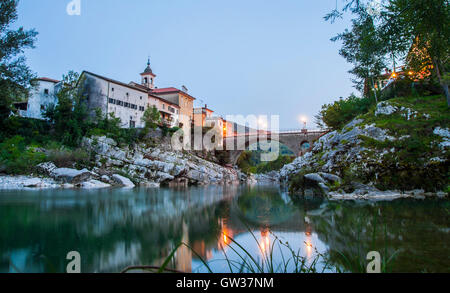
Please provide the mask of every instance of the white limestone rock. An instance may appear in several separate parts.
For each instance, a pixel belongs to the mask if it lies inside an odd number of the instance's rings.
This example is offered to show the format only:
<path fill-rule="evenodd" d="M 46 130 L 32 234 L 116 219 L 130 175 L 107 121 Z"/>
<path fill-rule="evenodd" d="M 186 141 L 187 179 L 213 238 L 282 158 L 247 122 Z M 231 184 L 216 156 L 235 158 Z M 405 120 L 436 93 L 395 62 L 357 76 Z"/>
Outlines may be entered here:
<path fill-rule="evenodd" d="M 305 178 L 312 181 L 319 183 L 325 183 L 325 181 L 319 174 L 315 173 L 310 173 L 312 174 L 308 174 L 304 175 Z"/>
<path fill-rule="evenodd" d="M 111 187 L 111 185 L 97 180 L 92 179 L 81 183 L 78 185 L 80 188 L 87 189 L 93 189 L 106 188 Z"/>
<path fill-rule="evenodd" d="M 56 180 L 64 183 L 77 184 L 87 180 L 91 178 L 91 174 L 87 169 L 79 170 L 68 168 L 56 168 L 51 171 L 50 176 L 54 178 Z"/>
<path fill-rule="evenodd" d="M 444 128 L 438 127 L 434 129 L 433 133 L 441 137 L 443 141 L 440 143 L 439 144 L 440 148 L 442 149 L 449 148 L 450 146 L 450 131 L 448 128 Z"/>
<path fill-rule="evenodd" d="M 61 186 L 52 179 L 48 178 L 40 178 L 28 176 L 0 176 L 0 189 L 7 190 L 33 189 L 44 189 L 57 188 Z"/>
<path fill-rule="evenodd" d="M 38 174 L 40 175 L 44 175 L 49 176 L 53 170 L 57 168 L 57 166 L 52 162 L 46 162 L 38 164 L 35 168 Z"/>
<path fill-rule="evenodd" d="M 336 182 L 340 182 L 339 183 L 343 180 L 338 176 L 333 174 L 321 172 L 317 173 L 323 178 L 328 181 L 332 183 Z"/>
<path fill-rule="evenodd" d="M 122 185 L 122 186 L 130 188 L 134 188 L 135 186 L 135 184 L 129 179 L 120 175 L 116 174 L 114 174 L 113 176 L 112 174 L 112 179 L 118 184 Z"/>
<path fill-rule="evenodd" d="M 391 105 L 387 102 L 381 102 L 377 104 L 377 107 L 375 111 L 375 116 L 384 115 L 391 115 L 397 111 L 398 109 L 398 108 Z"/>

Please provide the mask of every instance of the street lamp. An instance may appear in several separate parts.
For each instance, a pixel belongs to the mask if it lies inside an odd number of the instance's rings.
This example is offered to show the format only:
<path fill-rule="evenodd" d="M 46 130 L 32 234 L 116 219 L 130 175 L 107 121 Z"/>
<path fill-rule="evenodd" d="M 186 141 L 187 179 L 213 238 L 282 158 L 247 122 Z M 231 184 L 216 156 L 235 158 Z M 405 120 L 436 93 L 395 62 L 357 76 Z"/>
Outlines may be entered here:
<path fill-rule="evenodd" d="M 304 126 L 303 127 L 302 131 L 303 133 L 307 132 L 307 127 L 306 129 L 307 125 L 307 117 L 305 116 L 301 116 L 300 118 L 301 124 L 302 122 Z"/>
<path fill-rule="evenodd" d="M 304 125 L 304 129 L 306 129 L 307 123 L 307 118 L 306 117 L 302 117 L 301 120 L 301 121 Z"/>

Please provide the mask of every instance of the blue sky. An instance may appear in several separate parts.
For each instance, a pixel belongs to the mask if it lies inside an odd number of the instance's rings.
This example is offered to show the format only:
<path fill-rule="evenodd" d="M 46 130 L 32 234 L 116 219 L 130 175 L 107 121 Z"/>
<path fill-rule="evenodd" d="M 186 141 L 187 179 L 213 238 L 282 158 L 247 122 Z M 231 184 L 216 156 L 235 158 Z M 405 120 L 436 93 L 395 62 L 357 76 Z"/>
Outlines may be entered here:
<path fill-rule="evenodd" d="M 281 129 L 300 128 L 299 115 L 309 116 L 309 128 L 314 128 L 313 117 L 320 109 L 322 105 L 354 92 L 348 72 L 350 66 L 338 53 L 341 44 L 331 42 L 330 38 L 342 31 L 348 23 L 342 22 L 331 24 L 323 20 L 323 16 L 337 5 L 335 0 L 308 1 L 304 0 L 286 0 L 274 1 L 252 0 L 228 1 L 183 0 L 81 0 L 81 16 L 69 16 L 66 12 L 66 7 L 70 0 L 21 0 L 19 4 L 19 21 L 15 24 L 29 28 L 35 28 L 39 33 L 35 49 L 26 51 L 27 62 L 37 75 L 58 79 L 69 70 L 81 71 L 86 70 L 125 82 L 140 81 L 139 73 L 143 71 L 150 55 L 153 72 L 157 74 L 156 85 L 162 87 L 185 85 L 191 94 L 221 115 L 247 114 L 264 115 L 280 115 L 280 125 Z"/>

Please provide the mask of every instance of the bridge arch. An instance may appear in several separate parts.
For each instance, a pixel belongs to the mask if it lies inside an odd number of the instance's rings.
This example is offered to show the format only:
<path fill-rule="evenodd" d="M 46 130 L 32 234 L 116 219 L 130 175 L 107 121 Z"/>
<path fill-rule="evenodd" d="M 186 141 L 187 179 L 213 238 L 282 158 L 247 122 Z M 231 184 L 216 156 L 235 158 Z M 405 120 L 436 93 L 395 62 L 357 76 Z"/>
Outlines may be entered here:
<path fill-rule="evenodd" d="M 270 142 L 273 140 L 285 145 L 287 147 L 294 153 L 297 158 L 312 150 L 313 144 L 316 140 L 327 132 L 305 132 L 304 131 L 300 132 L 281 133 L 273 137 L 270 134 L 261 136 L 255 135 L 245 135 L 245 143 L 242 147 L 237 150 L 235 149 L 238 143 L 238 139 L 243 140 L 242 136 L 240 137 L 236 136 L 226 137 L 224 139 L 224 144 L 225 148 L 229 153 L 229 159 L 231 164 L 235 165 L 240 155 L 252 145 L 261 141 L 264 142 Z M 235 147 L 230 150 L 230 146 L 234 146 Z"/>

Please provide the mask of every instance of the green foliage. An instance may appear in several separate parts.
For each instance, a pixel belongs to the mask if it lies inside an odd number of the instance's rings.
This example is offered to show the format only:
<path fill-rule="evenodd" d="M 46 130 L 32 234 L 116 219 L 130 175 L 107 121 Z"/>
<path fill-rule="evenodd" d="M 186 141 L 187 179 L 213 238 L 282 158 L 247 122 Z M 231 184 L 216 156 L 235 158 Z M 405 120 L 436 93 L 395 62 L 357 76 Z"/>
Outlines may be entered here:
<path fill-rule="evenodd" d="M 31 85 L 30 81 L 35 77 L 25 63 L 25 58 L 22 54 L 24 49 L 33 48 L 35 40 L 37 34 L 34 30 L 26 31 L 21 27 L 14 29 L 10 29 L 10 26 L 18 19 L 17 10 L 18 1 L 14 0 L 2 0 L 0 6 L 0 98 L 0 123 L 3 123 L 9 117 L 11 112 L 14 111 L 13 103 L 26 98 Z"/>
<path fill-rule="evenodd" d="M 401 59 L 417 71 L 421 71 L 428 66 L 432 65 L 434 70 L 431 74 L 435 74 L 447 99 L 447 105 L 450 106 L 450 97 L 447 83 L 445 79 L 448 69 L 448 57 L 450 53 L 450 9 L 449 2 L 445 0 L 391 0 L 378 7 L 379 13 L 370 15 L 373 21 L 365 24 L 361 21 L 367 18 L 368 9 L 366 2 L 357 0 L 343 0 L 344 6 L 340 11 L 338 7 L 324 18 L 333 21 L 341 17 L 344 13 L 349 11 L 353 16 L 352 22 L 363 25 L 364 30 L 369 30 L 373 26 L 376 39 L 380 40 L 379 44 L 385 44 L 381 47 L 374 45 L 370 45 L 365 49 L 362 45 L 366 43 L 366 37 L 354 38 L 354 36 L 362 36 L 358 32 L 358 26 L 354 27 L 348 37 L 355 42 L 350 42 L 351 46 L 347 46 L 345 38 L 343 50 L 354 54 L 355 58 L 358 59 L 357 54 L 371 53 L 393 59 L 394 64 L 397 59 Z"/>
<path fill-rule="evenodd" d="M 376 116 L 371 112 L 362 117 L 368 124 L 374 123 L 378 127 L 388 130 L 391 136 L 404 138 L 393 141 L 378 141 L 361 135 L 362 146 L 372 149 L 383 150 L 395 149 L 394 152 L 386 154 L 378 165 L 370 166 L 379 169 L 377 177 L 367 179 L 378 183 L 377 187 L 381 189 L 388 189 L 397 188 L 401 190 L 422 189 L 429 191 L 441 191 L 447 186 L 450 175 L 448 165 L 437 162 L 430 164 L 430 158 L 441 157 L 445 160 L 450 160 L 449 154 L 444 154 L 434 142 L 439 137 L 433 134 L 433 129 L 438 126 L 446 128 L 450 123 L 450 117 L 444 96 L 431 96 L 429 97 L 404 97 L 390 100 L 391 104 L 406 108 L 412 109 L 417 112 L 417 117 L 407 120 L 402 112 L 389 115 Z"/>
<path fill-rule="evenodd" d="M 284 165 L 289 164 L 295 159 L 291 156 L 279 155 L 277 159 L 274 161 L 272 161 L 260 164 L 256 167 L 256 173 L 260 174 L 262 173 L 266 173 L 272 171 L 277 171 L 281 170 Z"/>
<path fill-rule="evenodd" d="M 57 166 L 61 168 L 63 167 L 70 168 L 83 168 L 92 164 L 91 157 L 89 153 L 84 150 L 79 148 L 71 149 L 63 147 L 48 150 L 47 160 L 53 162 Z"/>
<path fill-rule="evenodd" d="M 97 109 L 94 121 L 90 123 L 90 128 L 87 132 L 87 136 L 106 136 L 116 141 L 120 145 L 131 145 L 136 143 L 144 134 L 139 132 L 137 129 L 133 128 L 128 129 L 126 128 L 121 128 L 121 122 L 120 118 L 115 117 L 114 113 L 109 113 L 109 115 L 102 115 L 101 109 Z"/>
<path fill-rule="evenodd" d="M 161 128 L 162 132 L 162 136 L 165 137 L 168 135 L 171 136 L 176 132 L 180 130 L 182 128 L 176 127 L 174 127 L 170 128 L 165 125 L 162 125 Z"/>
<path fill-rule="evenodd" d="M 44 161 L 46 157 L 45 154 L 36 151 L 34 147 L 27 147 L 26 143 L 24 138 L 20 136 L 15 136 L 6 140 L 0 144 L 0 171 L 9 174 L 25 174 L 29 173 L 33 171 L 34 166 Z"/>
<path fill-rule="evenodd" d="M 151 106 L 153 107 L 147 107 L 143 115 L 142 120 L 145 124 L 145 128 L 143 129 L 156 129 L 161 122 L 161 115 L 156 106 Z"/>
<path fill-rule="evenodd" d="M 250 174 L 250 173 L 257 174 L 267 173 L 267 172 L 280 170 L 284 165 L 292 162 L 294 157 L 293 152 L 289 148 L 282 144 L 279 145 L 279 155 L 276 160 L 268 162 L 261 161 L 261 155 L 266 154 L 270 151 L 262 150 L 259 144 L 255 144 L 256 146 L 256 150 L 249 151 L 244 151 L 239 158 L 237 164 L 240 169 L 245 173 Z"/>
<path fill-rule="evenodd" d="M 56 94 L 58 101 L 57 105 L 52 105 L 46 109 L 44 116 L 49 119 L 54 126 L 55 137 L 64 144 L 71 147 L 75 147 L 79 145 L 83 137 L 89 128 L 87 105 L 86 106 L 85 99 L 81 94 L 76 86 L 79 78 L 79 74 L 75 72 L 71 71 L 68 74 L 63 76 L 63 85 L 60 91 Z"/>
<path fill-rule="evenodd" d="M 373 17 L 363 10 L 358 13 L 358 17 L 352 20 L 352 31 L 347 30 L 332 39 L 332 41 L 342 41 L 343 45 L 340 51 L 340 55 L 344 57 L 348 62 L 353 64 L 354 67 L 349 72 L 355 76 L 354 82 L 356 87 L 359 91 L 363 92 L 365 86 L 374 87 L 373 81 L 386 66 L 385 56 L 386 54 L 386 44 L 379 35 L 375 26 Z M 363 93 L 367 96 L 370 92 L 368 91 Z"/>
<path fill-rule="evenodd" d="M 41 120 L 24 118 L 16 116 L 11 116 L 3 122 L 4 123 L 0 129 L 0 142 L 12 137 L 18 135 L 22 136 L 27 144 L 43 144 L 52 139 L 53 139 L 52 134 L 51 125 L 46 121 Z"/>
<path fill-rule="evenodd" d="M 340 129 L 352 120 L 359 115 L 367 113 L 371 106 L 375 105 L 375 99 L 370 97 L 363 98 L 359 98 L 353 95 L 345 99 L 340 99 L 330 104 L 323 105 L 321 110 L 317 116 L 316 114 L 316 123 L 322 128 L 328 128 L 334 130 L 338 130 Z"/>
<path fill-rule="evenodd" d="M 247 174 L 256 173 L 256 167 L 251 165 L 250 161 L 252 154 L 252 152 L 250 151 L 244 151 L 238 159 L 237 164 L 237 165 L 241 170 L 243 172 Z"/>

